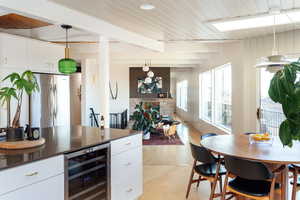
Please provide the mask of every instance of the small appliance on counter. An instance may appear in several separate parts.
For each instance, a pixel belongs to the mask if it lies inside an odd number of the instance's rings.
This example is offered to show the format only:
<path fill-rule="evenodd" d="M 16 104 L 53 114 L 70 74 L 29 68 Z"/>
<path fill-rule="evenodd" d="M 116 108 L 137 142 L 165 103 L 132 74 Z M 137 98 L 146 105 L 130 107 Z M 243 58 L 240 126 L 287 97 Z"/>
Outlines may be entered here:
<path fill-rule="evenodd" d="M 41 138 L 40 134 L 41 136 L 40 132 L 40 128 L 36 127 L 30 127 L 28 124 L 26 127 L 25 133 L 27 137 L 25 138 L 28 140 L 38 140 Z"/>

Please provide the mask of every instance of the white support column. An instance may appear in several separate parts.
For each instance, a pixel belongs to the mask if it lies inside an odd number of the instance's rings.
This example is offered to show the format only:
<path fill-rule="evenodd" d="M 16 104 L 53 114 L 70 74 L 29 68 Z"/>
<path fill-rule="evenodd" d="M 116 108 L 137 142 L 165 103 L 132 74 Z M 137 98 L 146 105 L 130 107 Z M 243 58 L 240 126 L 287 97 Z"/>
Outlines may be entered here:
<path fill-rule="evenodd" d="M 100 83 L 99 87 L 100 93 L 100 102 L 99 100 L 100 108 L 100 112 L 102 116 L 103 114 L 105 121 L 105 128 L 109 128 L 109 110 L 110 112 L 109 105 L 109 101 L 110 97 L 109 90 L 109 79 L 110 75 L 109 71 L 110 65 L 109 60 L 110 62 L 109 49 L 109 41 L 107 38 L 100 36 L 99 41 L 99 69 L 99 77 Z"/>

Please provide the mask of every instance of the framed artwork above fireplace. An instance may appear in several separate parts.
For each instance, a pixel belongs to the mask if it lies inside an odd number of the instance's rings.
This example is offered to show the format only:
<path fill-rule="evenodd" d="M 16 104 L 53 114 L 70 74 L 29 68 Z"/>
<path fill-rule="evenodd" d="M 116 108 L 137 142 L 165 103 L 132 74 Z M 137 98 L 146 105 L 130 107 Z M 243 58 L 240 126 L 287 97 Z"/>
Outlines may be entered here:
<path fill-rule="evenodd" d="M 138 79 L 138 83 L 137 89 L 139 94 L 157 94 L 162 92 L 162 77 L 153 77 L 151 83 L 149 83 L 145 82 L 145 78 Z"/>
<path fill-rule="evenodd" d="M 157 98 L 160 93 L 170 93 L 171 78 L 170 75 L 170 67 L 152 67 L 151 70 L 154 74 L 154 77 L 152 77 L 151 83 L 156 82 L 156 84 L 149 85 L 149 80 L 148 78 L 145 85 L 144 83 L 147 76 L 147 75 L 142 69 L 142 67 L 130 67 L 129 72 L 129 97 L 132 98 Z M 154 80 L 155 78 L 159 78 L 158 82 Z"/>

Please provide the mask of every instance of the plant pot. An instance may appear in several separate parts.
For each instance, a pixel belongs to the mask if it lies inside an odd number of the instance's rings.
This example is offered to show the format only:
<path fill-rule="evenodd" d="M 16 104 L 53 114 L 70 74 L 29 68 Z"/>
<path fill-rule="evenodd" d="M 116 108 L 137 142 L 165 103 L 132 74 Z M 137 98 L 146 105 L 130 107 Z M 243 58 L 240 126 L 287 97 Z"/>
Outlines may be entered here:
<path fill-rule="evenodd" d="M 145 140 L 149 140 L 150 138 L 150 132 L 146 132 L 145 134 L 144 132 L 143 139 Z"/>
<path fill-rule="evenodd" d="M 16 141 L 20 141 L 24 140 L 24 131 L 23 127 L 19 127 L 21 128 L 8 128 L 7 131 L 6 136 L 6 140 L 11 142 Z"/>

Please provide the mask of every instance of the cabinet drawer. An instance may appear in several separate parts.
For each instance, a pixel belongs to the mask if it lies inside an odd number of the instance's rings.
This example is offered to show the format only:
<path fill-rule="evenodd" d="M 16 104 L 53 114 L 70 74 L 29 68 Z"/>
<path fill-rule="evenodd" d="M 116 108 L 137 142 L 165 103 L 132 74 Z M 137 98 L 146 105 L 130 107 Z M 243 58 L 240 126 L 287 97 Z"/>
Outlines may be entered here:
<path fill-rule="evenodd" d="M 128 150 L 134 148 L 142 146 L 142 134 L 138 134 L 131 136 L 116 140 L 111 142 L 111 155 L 115 155 Z"/>
<path fill-rule="evenodd" d="M 56 176 L 34 184 L 27 186 L 0 196 L 0 200 L 64 200 L 64 175 L 62 174 L 57 176 Z"/>
<path fill-rule="evenodd" d="M 131 200 L 136 199 L 142 194 L 143 188 L 143 168 L 142 151 L 142 147 L 138 147 L 112 157 L 111 160 L 111 196 L 112 200 Z"/>
<path fill-rule="evenodd" d="M 0 195 L 17 189 L 23 187 L 27 186 L 46 179 L 64 173 L 64 159 L 63 155 L 35 162 L 6 170 L 0 171 L 0 180 L 4 180 L 0 182 Z"/>

